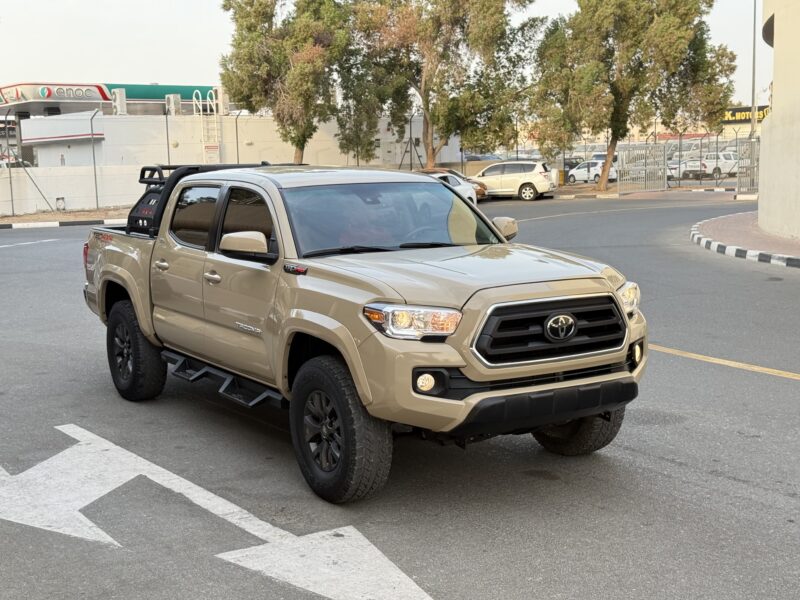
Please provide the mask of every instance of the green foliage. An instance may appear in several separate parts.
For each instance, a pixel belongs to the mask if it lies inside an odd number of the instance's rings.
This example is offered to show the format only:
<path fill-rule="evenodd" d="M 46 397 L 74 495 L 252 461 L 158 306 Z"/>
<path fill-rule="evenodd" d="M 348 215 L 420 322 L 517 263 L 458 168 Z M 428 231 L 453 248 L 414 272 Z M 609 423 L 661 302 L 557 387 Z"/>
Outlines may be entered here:
<path fill-rule="evenodd" d="M 531 107 L 539 120 L 539 144 L 552 152 L 568 148 L 573 138 L 585 128 L 596 134 L 606 131 L 610 133 L 608 156 L 613 156 L 617 142 L 626 137 L 632 124 L 643 124 L 659 113 L 667 126 L 672 128 L 678 120 L 713 124 L 718 122 L 732 92 L 730 80 L 735 56 L 724 47 L 714 47 L 708 41 L 707 28 L 703 20 L 714 0 L 579 0 L 579 10 L 568 18 L 551 22 L 536 53 L 538 82 L 531 99 Z M 601 181 L 601 189 L 605 188 L 611 161 L 607 159 Z"/>
<path fill-rule="evenodd" d="M 392 69 L 401 86 L 414 91 L 423 117 L 422 139 L 428 166 L 433 166 L 437 156 L 453 133 L 461 133 L 474 140 L 477 127 L 490 125 L 496 137 L 507 138 L 509 117 L 497 111 L 508 86 L 499 85 L 502 74 L 508 74 L 507 70 L 495 69 L 498 50 L 506 44 L 511 31 L 506 0 L 356 0 L 354 11 L 356 15 L 355 26 L 370 55 L 380 56 L 387 52 L 392 56 Z M 481 75 L 491 74 L 492 82 L 485 80 Z M 515 5 L 526 5 L 530 0 L 523 0 Z"/>
<path fill-rule="evenodd" d="M 295 162 L 301 162 L 303 149 L 316 131 L 319 123 L 331 119 L 335 109 L 334 66 L 351 42 L 346 26 L 347 13 L 342 4 L 332 0 L 297 0 L 292 11 L 282 22 L 276 22 L 276 0 L 225 0 L 222 7 L 231 13 L 235 28 L 231 53 L 221 60 L 221 80 L 233 100 L 251 111 L 270 108 L 282 139 L 295 147 Z"/>

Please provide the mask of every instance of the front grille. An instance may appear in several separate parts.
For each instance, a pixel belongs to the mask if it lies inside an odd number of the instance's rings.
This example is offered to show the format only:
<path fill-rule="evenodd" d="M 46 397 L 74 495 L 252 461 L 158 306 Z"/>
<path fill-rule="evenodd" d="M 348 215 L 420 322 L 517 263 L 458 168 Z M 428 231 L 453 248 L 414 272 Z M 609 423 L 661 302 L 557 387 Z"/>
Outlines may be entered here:
<path fill-rule="evenodd" d="M 475 350 L 488 364 L 496 365 L 566 358 L 576 355 L 609 351 L 621 348 L 626 336 L 625 320 L 611 294 L 497 306 L 491 311 L 475 344 Z M 576 324 L 575 334 L 566 341 L 552 341 L 545 334 L 545 324 L 552 315 L 568 314 L 574 317 Z"/>

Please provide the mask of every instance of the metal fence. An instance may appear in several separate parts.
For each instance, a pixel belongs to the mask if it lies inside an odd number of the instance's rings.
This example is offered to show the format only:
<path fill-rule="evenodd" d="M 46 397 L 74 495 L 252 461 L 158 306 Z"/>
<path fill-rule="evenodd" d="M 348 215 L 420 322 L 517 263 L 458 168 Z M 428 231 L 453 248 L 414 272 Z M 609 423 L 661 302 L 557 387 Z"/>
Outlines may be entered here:
<path fill-rule="evenodd" d="M 744 139 L 739 141 L 738 146 L 738 154 L 739 160 L 737 174 L 737 194 L 757 194 L 759 187 L 759 171 L 760 139 Z"/>
<path fill-rule="evenodd" d="M 616 167 L 618 178 L 618 188 L 620 194 L 636 192 L 659 191 L 667 189 L 667 149 L 665 145 L 659 144 L 627 147 L 620 148 Z"/>

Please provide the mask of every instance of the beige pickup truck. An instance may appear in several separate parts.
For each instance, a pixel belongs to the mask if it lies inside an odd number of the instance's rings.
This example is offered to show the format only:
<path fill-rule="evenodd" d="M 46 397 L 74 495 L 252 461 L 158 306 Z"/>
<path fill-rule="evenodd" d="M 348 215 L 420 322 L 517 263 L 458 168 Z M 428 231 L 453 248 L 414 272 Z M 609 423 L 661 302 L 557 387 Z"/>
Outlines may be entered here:
<path fill-rule="evenodd" d="M 121 396 L 135 402 L 159 396 L 168 371 L 190 381 L 207 378 L 218 381 L 222 396 L 251 407 L 265 401 L 288 409 L 292 440 L 302 473 L 315 494 L 336 504 L 362 498 L 380 489 L 389 476 L 394 433 L 417 433 L 430 440 L 463 444 L 505 434 L 531 434 L 546 450 L 565 455 L 587 454 L 608 445 L 619 432 L 626 404 L 635 398 L 647 360 L 647 328 L 639 307 L 639 288 L 611 267 L 580 257 L 509 241 L 518 231 L 513 218 L 489 219 L 442 182 L 425 175 L 394 171 L 299 167 L 145 167 L 140 180 L 148 187 L 123 228 L 93 228 L 84 249 L 86 303 L 107 326 L 107 351 L 112 380 Z"/>

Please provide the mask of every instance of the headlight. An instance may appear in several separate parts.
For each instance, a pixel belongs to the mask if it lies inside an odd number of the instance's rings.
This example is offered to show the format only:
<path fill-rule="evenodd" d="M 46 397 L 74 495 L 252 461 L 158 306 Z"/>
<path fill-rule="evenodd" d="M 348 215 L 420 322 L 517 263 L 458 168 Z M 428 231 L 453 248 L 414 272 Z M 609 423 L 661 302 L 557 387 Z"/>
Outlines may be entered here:
<path fill-rule="evenodd" d="M 641 295 L 638 284 L 631 282 L 625 282 L 617 291 L 622 300 L 625 311 L 629 316 L 633 314 L 638 310 Z"/>
<path fill-rule="evenodd" d="M 402 305 L 372 304 L 364 307 L 363 314 L 376 328 L 389 337 L 400 339 L 418 339 L 428 336 L 448 336 L 454 333 L 462 317 L 461 312 L 453 309 Z"/>

